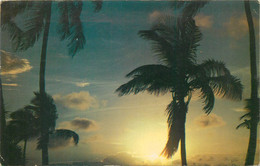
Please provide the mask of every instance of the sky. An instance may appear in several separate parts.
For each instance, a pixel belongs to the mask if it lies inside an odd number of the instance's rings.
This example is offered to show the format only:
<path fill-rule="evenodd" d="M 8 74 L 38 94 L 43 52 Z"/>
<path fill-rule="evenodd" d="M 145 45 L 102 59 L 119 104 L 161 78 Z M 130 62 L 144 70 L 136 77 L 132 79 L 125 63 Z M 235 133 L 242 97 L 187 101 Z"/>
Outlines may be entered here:
<path fill-rule="evenodd" d="M 148 30 L 154 22 L 163 14 L 177 15 L 179 11 L 173 11 L 168 1 L 104 1 L 101 11 L 97 13 L 93 11 L 93 3 L 85 1 L 81 16 L 86 40 L 85 49 L 81 50 L 75 57 L 69 57 L 65 42 L 61 42 L 57 33 L 58 15 L 55 2 L 54 4 L 48 44 L 46 72 L 46 91 L 53 97 L 57 107 L 59 117 L 56 124 L 56 128 L 72 129 L 80 135 L 79 145 L 74 146 L 71 141 L 51 140 L 49 153 L 50 163 L 79 162 L 105 163 L 128 165 L 155 165 L 180 164 L 180 158 L 179 150 L 171 159 L 164 159 L 160 154 L 167 142 L 167 119 L 165 110 L 171 99 L 171 95 L 155 96 L 145 93 L 120 97 L 114 92 L 118 87 L 129 80 L 124 76 L 137 67 L 147 64 L 155 64 L 159 62 L 151 49 L 151 42 L 141 39 L 137 34 L 139 30 Z M 189 164 L 228 165 L 235 164 L 240 165 L 244 163 L 248 142 L 249 130 L 243 128 L 236 131 L 236 126 L 240 124 L 239 117 L 244 114 L 244 101 L 236 102 L 217 97 L 213 111 L 208 117 L 202 110 L 203 105 L 197 94 L 194 94 L 189 106 L 186 124 L 186 137 L 187 159 Z M 203 38 L 197 52 L 198 63 L 208 59 L 223 60 L 231 73 L 241 79 L 244 86 L 243 100 L 250 96 L 250 81 L 248 29 L 242 1 L 211 1 L 199 12 L 195 19 L 203 34 Z M 23 52 L 13 52 L 7 31 L 1 31 L 1 70 L 4 94 L 4 102 L 7 111 L 12 112 L 28 104 L 33 97 L 33 92 L 38 91 L 40 53 L 42 38 L 31 48 Z M 41 162 L 41 152 L 35 149 L 37 140 L 30 140 L 28 146 L 27 155 L 28 163 L 37 164 Z M 259 53 L 259 4 L 255 2 L 250 2 L 255 25 L 257 44 L 257 53 Z M 257 145 L 256 163 L 259 163 L 259 145 Z"/>

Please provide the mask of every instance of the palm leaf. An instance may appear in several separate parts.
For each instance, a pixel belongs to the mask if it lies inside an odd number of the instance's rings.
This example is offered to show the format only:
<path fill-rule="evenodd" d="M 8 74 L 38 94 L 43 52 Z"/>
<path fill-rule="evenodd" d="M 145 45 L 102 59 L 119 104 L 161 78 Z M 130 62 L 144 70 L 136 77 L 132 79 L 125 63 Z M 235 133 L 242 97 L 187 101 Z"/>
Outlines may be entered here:
<path fill-rule="evenodd" d="M 73 2 L 67 2 L 68 4 L 68 8 L 70 24 L 69 25 L 70 33 L 68 37 L 67 37 L 69 41 L 68 45 L 67 45 L 69 50 L 69 54 L 73 57 L 79 50 L 83 49 L 86 42 L 85 36 L 84 36 L 82 24 L 80 18 L 80 16 L 82 9 L 83 4 L 82 1 L 77 1 Z"/>
<path fill-rule="evenodd" d="M 201 87 L 201 93 L 200 97 L 205 101 L 203 102 L 205 106 L 204 105 L 203 110 L 205 110 L 205 111 L 208 115 L 212 110 L 214 106 L 215 100 L 214 93 L 209 85 L 205 84 L 202 84 Z"/>
<path fill-rule="evenodd" d="M 244 122 L 243 122 L 236 127 L 236 129 L 238 129 L 242 127 L 247 127 L 245 128 L 250 129 L 250 120 L 245 119 Z"/>
<path fill-rule="evenodd" d="M 168 106 L 166 110 L 168 117 L 168 129 L 169 127 L 168 136 L 168 140 L 165 147 L 162 152 L 161 155 L 165 156 L 166 158 L 170 158 L 171 156 L 175 154 L 178 149 L 179 144 L 181 137 L 184 132 L 185 119 L 183 115 L 186 114 L 186 113 L 181 110 L 180 104 L 175 101 L 177 100 L 173 100 Z"/>
<path fill-rule="evenodd" d="M 68 5 L 69 2 L 63 1 L 61 2 L 59 2 L 58 5 L 60 15 L 59 22 L 58 27 L 57 25 L 59 35 L 60 35 L 61 40 L 67 39 L 70 34 L 70 29 L 69 24 L 70 26 L 69 19 L 69 11 L 68 7 L 69 3 Z"/>
<path fill-rule="evenodd" d="M 103 4 L 103 0 L 92 0 L 92 2 L 95 6 L 95 10 L 94 8 L 95 12 L 96 12 L 100 11 L 102 7 Z"/>
<path fill-rule="evenodd" d="M 243 87 L 240 80 L 237 78 L 231 75 L 224 75 L 226 76 L 213 77 L 209 78 L 210 83 L 209 83 L 216 95 L 222 95 L 222 97 L 224 97 L 228 99 L 235 100 L 241 100 L 242 98 L 242 93 Z"/>
<path fill-rule="evenodd" d="M 79 137 L 77 133 L 71 130 L 63 129 L 57 129 L 52 135 L 55 137 L 67 140 L 68 139 L 73 138 L 73 141 L 75 145 L 77 145 L 79 141 Z"/>
<path fill-rule="evenodd" d="M 174 83 L 174 74 L 172 73 L 168 67 L 161 65 L 146 65 L 138 68 L 127 74 L 127 77 L 132 77 L 134 78 L 127 83 L 122 85 L 115 91 L 119 93 L 119 96 L 125 95 L 131 93 L 137 94 L 138 93 L 143 91 L 147 91 L 151 93 L 153 93 L 157 95 L 161 93 L 163 94 L 171 90 Z"/>

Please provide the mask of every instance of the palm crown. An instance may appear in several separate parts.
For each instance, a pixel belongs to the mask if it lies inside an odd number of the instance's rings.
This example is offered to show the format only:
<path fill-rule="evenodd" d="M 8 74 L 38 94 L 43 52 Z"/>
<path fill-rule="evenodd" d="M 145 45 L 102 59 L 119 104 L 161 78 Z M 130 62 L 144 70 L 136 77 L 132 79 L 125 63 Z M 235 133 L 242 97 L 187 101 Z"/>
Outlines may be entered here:
<path fill-rule="evenodd" d="M 203 109 L 208 115 L 214 107 L 214 95 L 220 95 L 229 99 L 240 100 L 242 96 L 242 86 L 240 80 L 230 74 L 229 70 L 225 66 L 223 62 L 212 60 L 206 60 L 200 64 L 197 63 L 196 58 L 196 52 L 199 42 L 202 38 L 202 34 L 192 18 L 188 19 L 184 21 L 180 18 L 175 18 L 171 16 L 165 16 L 149 30 L 139 31 L 139 35 L 143 38 L 152 42 L 152 48 L 156 55 L 162 62 L 161 64 L 144 65 L 135 69 L 125 76 L 132 79 L 130 81 L 120 86 L 116 91 L 120 96 L 132 93 L 136 94 L 140 92 L 147 91 L 152 94 L 158 95 L 170 92 L 173 99 L 166 109 L 168 117 L 168 126 L 169 128 L 168 141 L 165 148 L 162 153 L 164 155 L 168 158 L 172 156 L 177 151 L 179 142 L 185 131 L 185 122 L 187 110 L 187 107 L 194 91 L 197 90 L 201 93 L 200 98 L 203 99 L 204 105 Z"/>

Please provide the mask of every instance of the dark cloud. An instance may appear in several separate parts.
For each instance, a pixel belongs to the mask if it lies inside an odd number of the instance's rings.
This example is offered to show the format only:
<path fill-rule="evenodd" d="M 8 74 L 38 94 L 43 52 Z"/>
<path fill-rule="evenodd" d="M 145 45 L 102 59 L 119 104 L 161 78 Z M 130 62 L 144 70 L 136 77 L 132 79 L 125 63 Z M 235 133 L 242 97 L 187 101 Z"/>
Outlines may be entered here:
<path fill-rule="evenodd" d="M 207 115 L 205 114 L 200 116 L 195 119 L 195 123 L 198 124 L 196 125 L 202 128 L 217 127 L 223 126 L 227 123 L 222 119 L 223 118 L 213 113 L 209 115 Z"/>
<path fill-rule="evenodd" d="M 4 75 L 14 75 L 22 73 L 28 71 L 32 69 L 32 66 L 30 66 L 30 62 L 26 59 L 20 59 L 20 58 L 15 56 L 8 52 L 1 50 L 0 49 L 1 61 L 1 74 Z"/>
<path fill-rule="evenodd" d="M 59 124 L 59 128 L 64 128 L 74 130 L 79 130 L 92 131 L 98 129 L 98 126 L 96 122 L 92 120 L 90 120 L 86 118 L 80 118 L 78 117 L 76 118 L 71 121 L 66 121 Z"/>

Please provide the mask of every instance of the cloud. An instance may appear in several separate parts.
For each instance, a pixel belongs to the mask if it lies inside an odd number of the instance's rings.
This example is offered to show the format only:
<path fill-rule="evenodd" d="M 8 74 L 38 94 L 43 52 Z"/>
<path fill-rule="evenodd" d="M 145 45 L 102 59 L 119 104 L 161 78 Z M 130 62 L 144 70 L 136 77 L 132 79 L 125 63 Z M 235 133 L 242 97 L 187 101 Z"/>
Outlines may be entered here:
<path fill-rule="evenodd" d="M 153 11 L 153 12 L 149 14 L 149 22 L 151 22 L 152 23 L 157 21 L 162 15 L 162 13 L 161 12 L 156 10 L 157 11 Z"/>
<path fill-rule="evenodd" d="M 90 83 L 88 82 L 76 82 L 75 85 L 79 87 L 83 87 L 82 88 L 90 85 Z"/>
<path fill-rule="evenodd" d="M 8 52 L 1 50 L 0 49 L 1 61 L 1 74 L 4 75 L 14 75 L 26 72 L 32 69 L 32 67 L 27 59 L 20 59 L 19 57 L 15 56 Z"/>
<path fill-rule="evenodd" d="M 103 161 L 104 164 L 121 165 L 140 165 L 142 163 L 141 160 L 128 153 L 122 152 L 120 153 L 106 157 Z"/>
<path fill-rule="evenodd" d="M 202 15 L 204 14 L 199 14 L 193 19 L 195 19 L 197 26 L 201 27 L 202 28 L 211 28 L 213 24 L 213 21 L 212 16 Z"/>
<path fill-rule="evenodd" d="M 103 139 L 103 136 L 101 135 L 93 135 L 89 137 L 80 141 L 80 143 L 86 144 L 90 142 L 95 142 L 99 141 Z"/>
<path fill-rule="evenodd" d="M 19 84 L 13 83 L 2 83 L 3 87 L 4 86 L 17 87 L 18 85 Z"/>
<path fill-rule="evenodd" d="M 73 121 L 68 121 L 62 122 L 59 124 L 59 128 L 62 128 L 74 130 L 79 130 L 90 131 L 97 130 L 98 128 L 98 126 L 96 122 L 92 120 L 90 120 L 86 118 L 80 118 L 78 117 L 72 120 Z"/>
<path fill-rule="evenodd" d="M 79 110 L 83 111 L 88 109 L 91 108 L 97 108 L 99 105 L 97 99 L 89 94 L 89 92 L 85 91 L 81 91 L 77 93 L 76 92 L 68 94 L 64 96 L 63 96 L 60 94 L 53 95 L 53 99 L 54 99 L 56 103 L 60 104 L 68 108 Z"/>
<path fill-rule="evenodd" d="M 248 25 L 246 17 L 243 13 L 243 15 L 240 15 L 234 14 L 228 21 L 224 23 L 224 26 L 227 31 L 228 35 L 234 38 L 235 39 L 239 39 L 245 36 L 248 32 Z M 257 18 L 253 18 L 253 21 L 256 29 L 258 29 L 258 22 Z"/>
<path fill-rule="evenodd" d="M 248 111 L 242 108 L 234 108 L 233 110 L 236 112 L 244 112 L 244 113 Z"/>
<path fill-rule="evenodd" d="M 205 114 L 198 117 L 194 119 L 195 124 L 201 128 L 219 127 L 223 126 L 227 123 L 222 119 L 223 118 L 213 113 L 209 115 L 207 115 Z"/>

